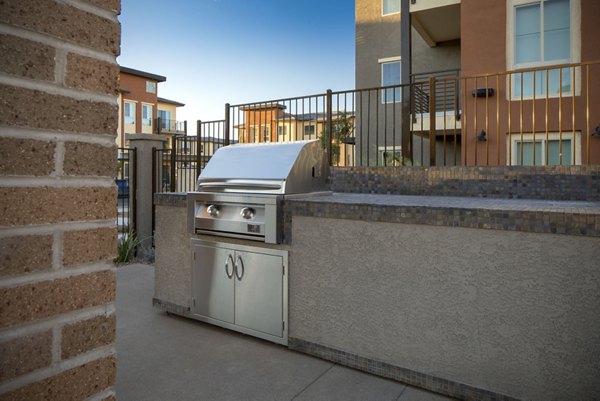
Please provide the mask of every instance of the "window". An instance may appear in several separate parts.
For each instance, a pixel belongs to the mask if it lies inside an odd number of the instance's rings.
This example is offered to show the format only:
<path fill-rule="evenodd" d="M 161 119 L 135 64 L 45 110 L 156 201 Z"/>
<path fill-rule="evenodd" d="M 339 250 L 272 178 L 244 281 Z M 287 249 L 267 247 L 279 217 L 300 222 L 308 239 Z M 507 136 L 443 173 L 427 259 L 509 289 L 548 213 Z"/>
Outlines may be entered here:
<path fill-rule="evenodd" d="M 287 126 L 283 125 L 281 125 L 277 127 L 278 142 L 279 141 L 284 141 L 286 136 L 287 136 Z"/>
<path fill-rule="evenodd" d="M 572 132 L 566 133 L 549 133 L 546 141 L 546 133 L 535 134 L 535 138 L 531 133 L 521 135 L 516 133 L 511 135 L 509 147 L 511 145 L 511 165 L 539 166 L 546 165 L 566 165 L 581 164 L 580 157 L 580 133 L 576 132 L 574 138 Z"/>
<path fill-rule="evenodd" d="M 250 142 L 256 143 L 259 142 L 259 130 L 257 125 L 251 125 L 249 131 L 250 136 L 249 137 Z"/>
<path fill-rule="evenodd" d="M 152 107 L 151 105 L 143 104 L 142 107 L 142 125 L 148 126 L 152 126 Z"/>
<path fill-rule="evenodd" d="M 149 93 L 156 93 L 156 82 L 148 81 L 146 81 L 146 92 Z"/>
<path fill-rule="evenodd" d="M 303 135 L 305 140 L 308 139 L 315 139 L 315 125 L 311 125 L 313 124 L 309 125 L 305 125 L 303 128 Z"/>
<path fill-rule="evenodd" d="M 382 15 L 388 15 L 393 14 L 400 13 L 400 0 L 382 0 Z"/>
<path fill-rule="evenodd" d="M 572 58 L 571 21 L 571 13 L 570 0 L 542 0 L 514 6 L 514 27 L 513 31 L 514 39 L 514 59 L 513 68 L 517 69 L 537 67 L 571 62 Z M 568 68 L 513 74 L 513 97 L 541 97 L 547 95 L 554 96 L 571 93 L 572 79 L 572 69 Z"/>
<path fill-rule="evenodd" d="M 270 125 L 261 125 L 261 130 L 262 138 L 263 142 L 271 142 L 271 129 Z"/>
<path fill-rule="evenodd" d="M 135 103 L 131 102 L 125 102 L 124 105 L 124 120 L 125 124 L 135 124 Z"/>
<path fill-rule="evenodd" d="M 393 147 L 392 145 L 387 147 L 379 147 L 378 151 L 379 155 L 379 162 L 381 166 L 402 166 L 402 154 L 400 146 Z"/>
<path fill-rule="evenodd" d="M 382 77 L 381 82 L 382 86 L 400 85 L 401 81 L 401 65 L 399 59 L 398 61 L 386 62 L 381 62 L 381 75 Z M 401 102 L 401 88 L 400 87 L 396 88 L 392 88 L 386 89 L 382 92 L 382 103 L 390 103 Z"/>
<path fill-rule="evenodd" d="M 157 112 L 158 116 L 157 116 L 160 120 L 160 124 L 161 124 L 160 128 L 165 130 L 169 129 L 170 123 L 170 111 L 160 110 L 160 108 Z"/>

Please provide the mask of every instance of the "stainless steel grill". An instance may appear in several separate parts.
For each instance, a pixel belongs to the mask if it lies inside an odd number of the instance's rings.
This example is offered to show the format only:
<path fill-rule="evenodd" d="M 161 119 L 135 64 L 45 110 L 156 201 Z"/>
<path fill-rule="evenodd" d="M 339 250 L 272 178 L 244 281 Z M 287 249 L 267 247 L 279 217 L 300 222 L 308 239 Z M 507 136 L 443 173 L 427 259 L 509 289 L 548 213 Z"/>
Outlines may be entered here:
<path fill-rule="evenodd" d="M 198 192 L 188 193 L 188 228 L 190 232 L 249 239 L 269 243 L 281 243 L 281 203 L 285 197 L 297 194 L 318 193 L 326 190 L 328 171 L 328 166 L 326 156 L 318 141 L 302 141 L 300 142 L 252 144 L 239 144 L 221 148 L 216 152 L 198 178 Z"/>

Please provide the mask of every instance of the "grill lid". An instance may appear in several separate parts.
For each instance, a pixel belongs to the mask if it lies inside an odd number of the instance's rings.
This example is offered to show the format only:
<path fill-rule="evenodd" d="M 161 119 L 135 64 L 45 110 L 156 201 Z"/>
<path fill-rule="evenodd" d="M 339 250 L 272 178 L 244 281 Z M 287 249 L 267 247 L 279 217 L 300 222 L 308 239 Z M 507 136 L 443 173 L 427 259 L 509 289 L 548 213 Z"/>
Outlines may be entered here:
<path fill-rule="evenodd" d="M 325 153 L 322 149 L 318 140 L 293 142 L 248 144 L 237 144 L 224 147 L 217 150 L 201 173 L 198 179 L 198 190 L 202 192 L 228 192 L 282 194 L 304 193 L 325 190 L 328 173 L 328 167 Z"/>

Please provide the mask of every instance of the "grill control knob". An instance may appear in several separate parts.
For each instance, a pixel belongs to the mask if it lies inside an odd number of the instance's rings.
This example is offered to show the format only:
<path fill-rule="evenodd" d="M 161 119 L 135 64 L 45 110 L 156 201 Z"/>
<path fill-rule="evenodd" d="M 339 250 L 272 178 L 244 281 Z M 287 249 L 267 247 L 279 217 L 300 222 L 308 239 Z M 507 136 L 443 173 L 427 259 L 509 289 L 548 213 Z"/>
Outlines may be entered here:
<path fill-rule="evenodd" d="M 206 210 L 207 210 L 207 213 L 212 217 L 218 217 L 220 212 L 219 211 L 218 207 L 214 205 L 209 205 Z"/>
<path fill-rule="evenodd" d="M 253 218 L 255 214 L 255 210 L 253 208 L 247 207 L 243 207 L 240 213 L 240 214 L 242 218 L 247 219 L 251 219 Z"/>

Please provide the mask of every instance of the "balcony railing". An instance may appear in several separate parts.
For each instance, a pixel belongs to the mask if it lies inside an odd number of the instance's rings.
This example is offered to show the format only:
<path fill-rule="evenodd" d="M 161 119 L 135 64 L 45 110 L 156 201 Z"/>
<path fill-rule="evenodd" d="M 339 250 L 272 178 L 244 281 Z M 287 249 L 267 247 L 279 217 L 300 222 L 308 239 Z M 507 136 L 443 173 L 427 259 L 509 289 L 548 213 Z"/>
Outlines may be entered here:
<path fill-rule="evenodd" d="M 155 133 L 160 134 L 166 133 L 167 134 L 183 134 L 187 133 L 187 121 L 180 121 L 163 119 L 159 117 L 156 119 L 154 127 L 155 127 Z"/>

